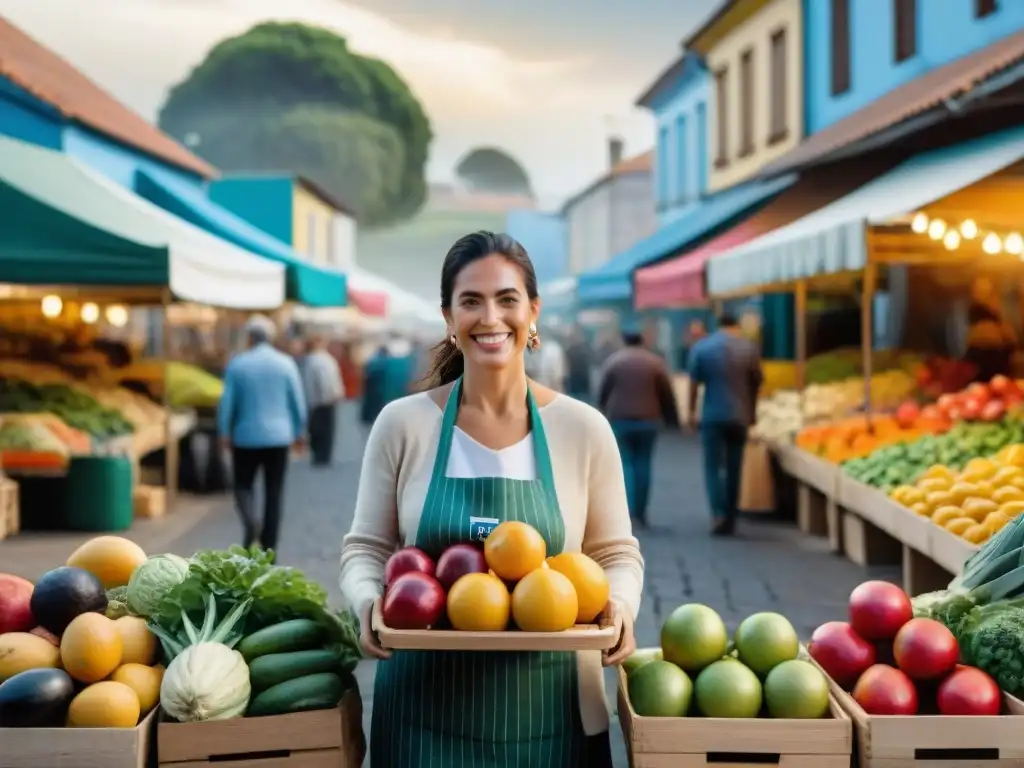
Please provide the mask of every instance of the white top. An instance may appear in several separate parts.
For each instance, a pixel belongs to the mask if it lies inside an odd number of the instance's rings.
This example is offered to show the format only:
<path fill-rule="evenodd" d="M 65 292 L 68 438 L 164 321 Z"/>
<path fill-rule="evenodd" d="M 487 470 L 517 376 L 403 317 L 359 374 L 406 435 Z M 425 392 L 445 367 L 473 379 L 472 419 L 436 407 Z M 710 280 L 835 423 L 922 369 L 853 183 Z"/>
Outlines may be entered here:
<path fill-rule="evenodd" d="M 536 479 L 536 466 L 532 435 L 531 433 L 517 443 L 500 450 L 491 449 L 483 445 L 456 426 L 454 433 L 446 474 L 450 478 L 501 478 L 531 481 Z"/>
<path fill-rule="evenodd" d="M 381 593 L 385 562 L 397 548 L 414 544 L 438 448 L 443 410 L 424 392 L 395 400 L 384 408 L 371 429 L 364 456 L 352 528 L 343 540 L 340 581 L 344 602 L 360 617 Z M 567 396 L 559 396 L 539 410 L 549 447 L 558 501 L 565 527 L 564 551 L 584 552 L 602 566 L 608 578 L 611 598 L 636 619 L 641 598 L 644 564 L 629 519 L 621 459 L 608 420 L 594 408 Z M 467 472 L 477 476 L 485 463 L 490 477 L 495 462 L 500 462 L 507 472 L 523 472 L 523 451 L 530 452 L 531 473 L 535 474 L 531 438 L 502 451 L 493 452 L 456 431 L 447 474 Z M 584 728 L 591 736 L 609 728 L 600 652 L 578 652 L 579 698 Z M 458 445 L 463 458 L 454 459 Z"/>

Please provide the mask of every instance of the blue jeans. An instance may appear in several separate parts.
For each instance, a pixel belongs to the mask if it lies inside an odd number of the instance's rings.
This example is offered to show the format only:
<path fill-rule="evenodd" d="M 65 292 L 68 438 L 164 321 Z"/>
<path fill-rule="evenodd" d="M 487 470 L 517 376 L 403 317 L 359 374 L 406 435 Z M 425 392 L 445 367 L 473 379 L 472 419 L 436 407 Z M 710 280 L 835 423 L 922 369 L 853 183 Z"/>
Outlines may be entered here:
<path fill-rule="evenodd" d="M 630 516 L 645 523 L 651 483 L 653 453 L 658 431 L 658 422 L 628 420 L 616 420 L 611 423 L 618 445 L 623 467 Z"/>
<path fill-rule="evenodd" d="M 736 517 L 744 452 L 747 439 L 747 428 L 739 424 L 731 423 L 709 423 L 700 425 L 706 492 L 712 514 L 717 521 L 734 521 Z"/>

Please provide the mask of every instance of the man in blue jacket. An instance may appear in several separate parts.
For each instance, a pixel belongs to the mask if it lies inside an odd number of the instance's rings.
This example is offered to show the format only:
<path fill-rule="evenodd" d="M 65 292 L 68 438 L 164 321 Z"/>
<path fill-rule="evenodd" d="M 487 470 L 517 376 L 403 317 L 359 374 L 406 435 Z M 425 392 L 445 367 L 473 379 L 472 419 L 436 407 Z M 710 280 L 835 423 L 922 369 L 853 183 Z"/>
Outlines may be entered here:
<path fill-rule="evenodd" d="M 243 525 L 245 547 L 257 544 L 272 550 L 277 546 L 285 479 L 291 447 L 303 448 L 306 425 L 306 405 L 299 369 L 292 358 L 274 348 L 273 343 L 276 328 L 269 318 L 254 315 L 246 325 L 248 349 L 232 359 L 226 369 L 223 394 L 218 409 L 218 425 L 221 443 L 232 451 L 235 501 Z M 256 514 L 254 495 L 256 477 L 262 469 L 264 483 L 264 516 L 261 524 Z"/>

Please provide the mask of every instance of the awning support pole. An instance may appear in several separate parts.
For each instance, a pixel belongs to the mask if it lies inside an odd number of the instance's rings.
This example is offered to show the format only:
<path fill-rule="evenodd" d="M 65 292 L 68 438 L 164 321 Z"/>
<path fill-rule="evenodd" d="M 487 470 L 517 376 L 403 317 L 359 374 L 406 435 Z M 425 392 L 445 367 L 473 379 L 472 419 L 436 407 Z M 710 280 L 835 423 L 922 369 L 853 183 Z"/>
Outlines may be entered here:
<path fill-rule="evenodd" d="M 169 369 L 169 363 L 173 353 L 171 342 L 172 328 L 169 311 L 173 298 L 169 289 L 165 289 L 162 298 L 162 350 L 163 370 L 162 403 L 165 413 L 164 439 L 165 445 L 164 481 L 166 512 L 170 513 L 174 508 L 178 489 L 179 463 L 179 444 L 173 433 Z"/>
<path fill-rule="evenodd" d="M 799 397 L 799 405 L 802 415 L 804 400 L 804 393 L 806 386 L 807 335 L 806 327 L 807 307 L 807 280 L 798 280 L 794 287 L 794 316 L 795 348 L 795 382 Z"/>
<path fill-rule="evenodd" d="M 870 259 L 870 244 L 869 246 L 869 258 L 863 273 L 861 303 L 862 364 L 862 371 L 864 379 L 864 411 L 869 431 L 873 432 L 872 421 L 871 381 L 873 370 L 873 301 L 875 290 L 877 265 Z"/>

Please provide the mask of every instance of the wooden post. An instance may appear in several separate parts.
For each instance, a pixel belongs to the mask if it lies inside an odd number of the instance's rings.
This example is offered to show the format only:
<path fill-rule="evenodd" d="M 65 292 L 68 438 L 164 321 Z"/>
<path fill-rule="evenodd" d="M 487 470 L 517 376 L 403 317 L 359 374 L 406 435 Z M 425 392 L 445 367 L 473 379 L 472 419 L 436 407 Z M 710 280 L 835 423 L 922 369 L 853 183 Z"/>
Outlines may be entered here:
<path fill-rule="evenodd" d="M 807 334 L 806 325 L 807 303 L 807 282 L 803 280 L 798 280 L 794 288 L 794 318 L 796 369 L 795 373 L 796 385 L 801 394 L 806 386 Z"/>
<path fill-rule="evenodd" d="M 170 338 L 172 333 L 168 310 L 173 300 L 170 290 L 166 288 L 163 293 L 162 329 L 163 391 L 162 399 L 166 417 L 164 432 L 165 452 L 164 478 L 165 496 L 165 512 L 170 513 L 174 508 L 178 487 L 179 463 L 179 448 L 178 441 L 173 431 L 169 381 L 169 361 L 172 356 Z"/>
<path fill-rule="evenodd" d="M 877 265 L 871 260 L 870 245 L 870 238 L 868 249 L 867 262 L 863 273 L 861 303 L 862 363 L 862 372 L 864 379 L 864 410 L 869 428 L 873 431 L 871 424 L 872 403 L 871 398 L 871 379 L 873 368 L 873 301 L 875 289 Z"/>

